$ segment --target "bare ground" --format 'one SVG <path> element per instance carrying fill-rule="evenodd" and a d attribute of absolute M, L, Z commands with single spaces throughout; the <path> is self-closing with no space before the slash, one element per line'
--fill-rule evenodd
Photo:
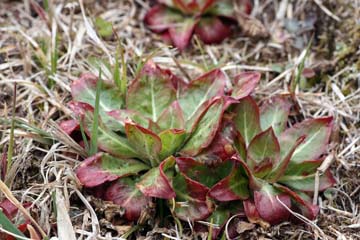
<path fill-rule="evenodd" d="M 316 221 L 296 224 L 287 222 L 267 229 L 255 226 L 241 235 L 241 239 L 360 239 L 360 72 L 360 0 L 313 1 L 277 0 L 255 1 L 253 16 L 260 21 L 241 21 L 243 28 L 235 29 L 233 36 L 218 46 L 204 46 L 194 38 L 193 47 L 182 53 L 168 47 L 162 43 L 160 38 L 146 29 L 141 21 L 149 5 L 145 0 L 103 1 L 85 0 L 83 10 L 77 1 L 52 1 L 46 12 L 34 11 L 29 1 L 0 1 L 0 153 L 6 154 L 10 141 L 10 124 L 15 103 L 16 126 L 15 130 L 13 163 L 4 180 L 10 186 L 12 195 L 22 202 L 27 201 L 33 203 L 31 214 L 48 235 L 56 237 L 59 231 L 74 229 L 78 239 L 117 239 L 131 228 L 130 223 L 119 221 L 114 222 L 114 214 L 121 214 L 121 209 L 98 201 L 82 190 L 74 175 L 74 170 L 82 158 L 76 152 L 77 146 L 56 128 L 56 123 L 72 115 L 66 104 L 70 99 L 70 83 L 83 72 L 98 72 L 99 64 L 105 69 L 104 62 L 112 64 L 120 40 L 125 50 L 125 58 L 129 69 L 128 76 L 132 77 L 139 60 L 154 55 L 154 61 L 165 67 L 172 68 L 180 77 L 195 76 L 214 66 L 219 66 L 231 77 L 242 70 L 255 70 L 262 73 L 263 79 L 255 93 L 257 99 L 264 100 L 278 93 L 287 93 L 289 84 L 296 74 L 297 67 L 312 36 L 313 42 L 305 63 L 306 67 L 315 70 L 315 77 L 301 79 L 296 91 L 296 95 L 300 108 L 296 118 L 307 118 L 332 115 L 336 118 L 336 128 L 333 133 L 329 159 L 337 184 L 316 199 L 321 207 L 321 213 Z M 139 229 L 134 236 L 138 239 L 162 239 L 164 234 L 175 237 L 179 230 L 173 226 L 158 228 L 155 221 L 154 228 Z M 94 34 L 92 24 L 97 16 L 113 23 L 113 36 L 99 38 Z M 55 32 L 58 36 L 57 45 L 59 58 L 56 68 L 51 71 L 51 57 L 55 44 Z M 71 226 L 54 214 L 53 202 L 57 202 L 58 213 L 69 211 Z M 195 239 L 185 222 L 183 239 Z M 105 77 L 111 79 L 111 72 L 105 72 Z M 14 84 L 18 93 L 14 99 Z M 206 234 L 198 238 L 206 239 Z"/>

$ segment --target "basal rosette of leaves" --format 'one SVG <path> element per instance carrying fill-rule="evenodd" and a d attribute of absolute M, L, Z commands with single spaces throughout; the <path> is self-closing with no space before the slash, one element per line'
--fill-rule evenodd
<path fill-rule="evenodd" d="M 111 82 L 101 81 L 97 138 L 98 153 L 88 158 L 77 168 L 76 173 L 81 183 L 88 188 L 97 187 L 102 189 L 100 197 L 120 205 L 125 209 L 125 218 L 131 221 L 138 219 L 144 209 L 157 199 L 165 199 L 173 215 L 183 220 L 211 222 L 219 227 L 212 229 L 215 238 L 231 215 L 244 212 L 251 222 L 276 224 L 290 219 L 289 209 L 296 211 L 311 219 L 315 218 L 318 212 L 318 207 L 312 204 L 311 195 L 315 187 L 315 172 L 323 161 L 333 124 L 332 117 L 306 120 L 288 127 L 288 118 L 292 103 L 284 96 L 275 97 L 258 107 L 257 103 L 249 96 L 260 80 L 260 74 L 253 72 L 245 72 L 238 75 L 232 81 L 228 81 L 221 70 L 215 69 L 187 83 L 174 75 L 168 70 L 163 69 L 149 61 L 129 86 L 124 97 Z M 79 130 L 81 124 L 88 138 L 92 138 L 91 130 L 94 123 L 94 107 L 98 78 L 90 74 L 84 74 L 71 85 L 73 101 L 69 104 L 78 120 L 70 120 L 61 123 L 62 128 L 70 135 Z M 334 184 L 334 179 L 329 171 L 319 177 L 319 192 Z"/>
<path fill-rule="evenodd" d="M 208 193 L 211 187 L 221 180 L 233 173 L 239 164 L 230 158 L 236 153 L 234 144 L 237 134 L 227 109 L 251 93 L 260 79 L 260 74 L 253 72 L 246 73 L 235 77 L 230 87 L 225 74 L 220 69 L 215 69 L 188 83 L 175 76 L 168 70 L 163 69 L 149 61 L 127 88 L 126 96 L 122 96 L 112 83 L 102 81 L 100 92 L 97 143 L 99 152 L 85 159 L 76 170 L 77 177 L 86 188 L 100 187 L 104 191 L 100 197 L 120 205 L 125 209 L 125 218 L 132 221 L 138 219 L 144 209 L 157 198 L 166 199 L 173 214 L 183 220 L 203 220 L 208 218 L 212 213 L 216 213 L 217 218 L 222 223 L 229 217 L 230 211 L 219 206 L 209 198 Z M 71 136 L 82 127 L 87 136 L 91 141 L 94 121 L 94 110 L 98 78 L 90 74 L 84 74 L 71 85 L 72 100 L 69 104 L 75 115 L 75 119 L 61 122 L 61 128 Z M 243 200 L 248 196 L 246 175 L 235 172 L 239 176 L 238 191 L 243 192 Z"/>
<path fill-rule="evenodd" d="M 194 33 L 206 44 L 219 43 L 229 36 L 231 32 L 231 25 L 236 21 L 235 4 L 240 8 L 240 10 L 247 14 L 251 13 L 252 6 L 250 0 L 164 0 L 158 0 L 158 4 L 151 8 L 146 15 L 144 20 L 146 25 L 154 32 L 161 34 L 165 40 L 181 50 L 185 49 L 188 45 Z"/>
<path fill-rule="evenodd" d="M 291 103 L 285 96 L 278 96 L 265 103 L 259 108 L 256 102 L 249 96 L 240 100 L 232 111 L 234 113 L 233 122 L 238 133 L 236 144 L 237 154 L 232 157 L 241 167 L 212 187 L 207 195 L 218 201 L 229 201 L 243 199 L 243 195 L 238 193 L 230 194 L 228 190 L 223 189 L 235 188 L 239 180 L 237 176 L 246 173 L 249 183 L 250 197 L 243 202 L 245 214 L 251 222 L 276 224 L 290 219 L 291 215 L 289 209 L 300 213 L 311 220 L 317 216 L 319 210 L 318 206 L 312 204 L 312 194 L 315 190 L 315 176 L 317 169 L 323 162 L 333 124 L 332 117 L 305 120 L 290 127 L 287 127 Z M 329 170 L 319 176 L 319 191 L 322 191 L 336 183 Z"/>

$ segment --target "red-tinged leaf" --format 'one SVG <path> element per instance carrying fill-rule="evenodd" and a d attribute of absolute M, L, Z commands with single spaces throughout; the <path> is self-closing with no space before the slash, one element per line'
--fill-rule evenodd
<path fill-rule="evenodd" d="M 314 205 L 309 201 L 311 201 L 308 196 L 304 194 L 299 192 L 297 193 L 293 191 L 286 187 L 279 184 L 274 184 L 276 187 L 285 193 L 288 194 L 295 203 L 295 210 L 296 210 L 302 214 L 307 218 L 311 220 L 315 219 L 319 211 L 319 207 L 315 205 Z"/>
<path fill-rule="evenodd" d="M 122 158 L 134 158 L 140 155 L 133 149 L 128 140 L 124 137 L 115 133 L 106 127 L 104 123 L 99 118 L 98 129 L 97 144 L 100 149 L 115 156 Z M 94 123 L 93 118 L 93 111 L 85 111 L 83 118 L 83 125 L 86 133 L 91 139 L 91 131 L 93 123 Z"/>
<path fill-rule="evenodd" d="M 18 208 L 10 201 L 8 199 L 4 199 L 0 204 L 1 211 L 5 214 L 7 218 L 11 220 L 11 219 L 15 217 L 16 213 L 18 212 Z"/>
<path fill-rule="evenodd" d="M 272 166 L 278 163 L 279 159 L 280 151 L 280 146 L 274 133 L 273 129 L 271 127 L 265 131 L 260 133 L 254 137 L 252 141 L 251 141 L 247 150 L 247 163 L 249 167 L 253 172 L 255 176 L 260 177 L 266 176 L 272 169 Z"/>
<path fill-rule="evenodd" d="M 208 188 L 201 184 L 191 179 L 180 173 L 174 178 L 173 183 L 173 187 L 176 193 L 175 205 L 174 211 L 177 217 L 183 220 L 189 220 L 193 221 L 205 219 L 211 214 L 212 210 L 212 206 L 211 202 L 207 200 L 206 196 L 209 190 Z"/>
<path fill-rule="evenodd" d="M 185 131 L 186 130 L 169 129 L 159 133 L 159 137 L 161 140 L 162 146 L 161 150 L 159 154 L 159 157 L 161 160 L 171 155 L 172 155 L 181 147 L 185 140 L 187 135 Z"/>
<path fill-rule="evenodd" d="M 174 25 L 179 22 L 181 22 L 183 17 L 180 13 L 173 10 L 162 5 L 157 5 L 153 7 L 147 12 L 147 13 L 144 19 L 145 24 L 154 32 L 160 33 L 165 31 L 170 27 Z"/>
<path fill-rule="evenodd" d="M 266 177 L 267 180 L 272 183 L 276 182 L 288 171 L 288 167 L 293 153 L 298 146 L 303 142 L 304 138 L 305 137 L 300 137 L 295 143 L 291 150 L 288 153 L 285 157 L 285 158 L 280 160 L 277 164 L 273 166 L 273 168 L 269 174 Z"/>
<path fill-rule="evenodd" d="M 190 82 L 188 86 L 184 89 L 180 95 L 179 99 L 179 103 L 183 112 L 185 121 L 189 121 L 190 119 L 200 117 L 196 115 L 202 114 L 199 110 L 204 103 L 208 102 L 212 99 L 217 96 L 224 96 L 225 85 L 226 77 L 224 73 L 219 69 L 215 69 L 211 71 Z"/>
<path fill-rule="evenodd" d="M 152 62 L 147 62 L 141 71 L 140 75 L 132 82 L 129 88 L 126 100 L 127 105 L 127 109 L 136 111 L 140 113 L 144 116 L 150 118 L 154 122 L 156 122 L 163 111 L 169 107 L 176 98 L 176 90 L 173 81 L 176 77 L 168 70 L 162 69 Z"/>
<path fill-rule="evenodd" d="M 157 123 L 160 128 L 164 130 L 167 129 L 184 129 L 185 126 L 185 122 L 183 112 L 178 102 L 179 101 L 174 101 L 168 108 L 164 110 L 158 119 Z"/>
<path fill-rule="evenodd" d="M 70 119 L 72 120 L 65 120 L 61 122 L 60 123 L 59 125 L 62 130 L 68 135 L 70 135 L 75 131 L 79 130 L 80 129 L 80 125 L 78 121 L 76 120 Z"/>
<path fill-rule="evenodd" d="M 236 149 L 233 146 L 238 134 L 233 123 L 231 121 L 222 119 L 224 120 L 221 125 L 221 129 L 217 133 L 211 144 L 203 151 L 197 157 L 196 155 L 196 160 L 207 164 L 215 164 L 226 160 L 236 153 Z"/>
<path fill-rule="evenodd" d="M 181 154 L 187 156 L 195 156 L 201 152 L 204 149 L 210 145 L 214 138 L 220 126 L 221 122 L 222 116 L 227 107 L 228 107 L 229 103 L 225 98 L 216 98 L 210 105 L 201 118 L 191 136 L 184 146 L 181 150 Z"/>
<path fill-rule="evenodd" d="M 122 109 L 120 110 L 115 110 L 108 112 L 107 113 L 108 117 L 102 119 L 105 125 L 109 128 L 114 131 L 120 131 L 124 133 L 125 133 L 125 122 L 130 120 L 138 124 L 143 127 L 148 127 L 150 119 L 142 116 L 141 114 L 135 111 L 134 111 Z"/>
<path fill-rule="evenodd" d="M 134 181 L 129 178 L 122 178 L 111 185 L 106 191 L 105 195 L 105 199 L 119 205 L 125 209 L 125 218 L 129 221 L 133 221 L 137 220 L 140 216 L 142 211 L 151 203 L 151 198 L 144 196 L 140 191 L 140 190 L 136 188 Z"/>
<path fill-rule="evenodd" d="M 193 18 L 186 18 L 169 28 L 169 33 L 173 43 L 175 47 L 177 47 L 180 51 L 185 49 L 188 45 L 190 41 L 193 34 L 194 29 L 197 23 L 197 20 Z"/>
<path fill-rule="evenodd" d="M 307 175 L 288 175 L 282 176 L 279 180 L 279 182 L 293 189 L 306 192 L 313 192 L 315 189 L 315 173 Z M 319 191 L 322 191 L 334 185 L 336 182 L 332 175 L 330 171 L 327 171 L 319 177 Z"/>
<path fill-rule="evenodd" d="M 89 104 L 80 102 L 76 102 L 72 101 L 68 103 L 69 108 L 72 110 L 77 117 L 82 117 L 84 116 L 86 112 L 93 112 L 94 108 Z"/>
<path fill-rule="evenodd" d="M 73 100 L 80 102 L 87 103 L 93 107 L 95 106 L 96 91 L 96 87 L 98 79 L 95 75 L 87 73 L 89 74 L 82 74 L 79 79 L 73 82 L 71 86 L 71 91 Z M 100 89 L 101 95 L 99 103 L 99 112 L 101 115 L 106 112 L 117 109 L 121 109 L 124 104 L 123 98 L 116 88 L 112 85 L 110 85 L 105 82 L 103 82 Z"/>
<path fill-rule="evenodd" d="M 260 80 L 261 76 L 261 74 L 257 72 L 243 72 L 234 77 L 234 86 L 232 92 L 232 97 L 239 100 L 250 95 L 250 94 L 255 88 L 258 84 Z"/>
<path fill-rule="evenodd" d="M 241 158 L 242 159 L 246 159 L 247 157 L 247 151 L 245 141 L 239 132 L 237 132 L 237 135 L 235 139 L 234 145 L 236 148 L 237 152 Z"/>
<path fill-rule="evenodd" d="M 248 164 L 243 161 L 239 155 L 234 155 L 230 160 L 241 166 L 245 172 L 246 173 L 249 184 L 249 188 L 253 190 L 260 190 L 262 187 L 264 183 L 264 181 L 263 180 L 256 177 L 255 176 L 249 167 Z"/>
<path fill-rule="evenodd" d="M 249 197 L 248 182 L 247 176 L 242 166 L 237 165 L 233 169 L 231 173 L 225 178 L 212 187 L 209 192 L 208 195 L 218 201 L 223 201 L 244 200 Z"/>
<path fill-rule="evenodd" d="M 158 0 L 158 2 L 173 8 L 177 9 L 186 14 L 200 14 L 204 12 L 209 8 L 210 8 L 215 1 L 216 0 L 193 0 L 189 1 L 185 0 Z"/>
<path fill-rule="evenodd" d="M 255 135 L 256 135 L 261 131 L 260 124 L 260 116 L 258 107 L 255 101 L 250 97 L 246 97 L 242 99 L 241 99 L 239 103 L 236 107 L 234 111 L 236 115 L 235 114 L 234 122 L 237 129 L 240 133 L 245 142 L 246 146 L 248 146 L 251 141 Z"/>
<path fill-rule="evenodd" d="M 206 44 L 216 44 L 220 43 L 231 34 L 231 30 L 229 25 L 225 24 L 217 17 L 203 17 L 196 26 L 194 31 L 197 36 Z"/>
<path fill-rule="evenodd" d="M 125 122 L 125 129 L 127 138 L 132 147 L 136 150 L 143 160 L 150 162 L 152 167 L 158 166 L 160 161 L 159 156 L 162 146 L 161 139 L 156 134 L 149 130 L 140 126 L 130 122 Z"/>
<path fill-rule="evenodd" d="M 165 173 L 168 170 L 172 168 L 175 164 L 175 158 L 171 156 L 165 160 L 157 167 L 153 168 L 149 171 L 141 178 L 140 182 L 136 184 L 137 188 L 147 197 L 153 197 L 165 199 L 170 199 L 175 197 L 176 195 L 171 185 L 170 181 Z"/>
<path fill-rule="evenodd" d="M 94 187 L 104 183 L 108 181 L 113 181 L 117 179 L 125 176 L 137 174 L 139 172 L 148 169 L 150 167 L 139 161 L 131 159 L 124 159 L 116 158 L 104 153 L 99 153 L 95 155 L 84 160 L 84 162 L 77 168 L 76 172 L 77 176 L 82 184 L 86 187 Z"/>
<path fill-rule="evenodd" d="M 281 132 L 285 130 L 288 117 L 290 111 L 290 107 L 292 106 L 291 102 L 285 96 L 281 96 L 279 97 L 275 97 L 264 103 L 260 108 L 260 118 L 261 128 L 263 129 L 267 129 L 271 126 L 273 128 L 276 136 L 279 136 Z"/>
<path fill-rule="evenodd" d="M 316 159 L 322 155 L 325 151 L 328 143 L 333 125 L 333 121 L 332 117 L 327 117 L 316 119 L 306 120 L 293 126 L 281 134 L 279 141 L 281 148 L 281 157 L 284 158 L 289 152 L 299 137 L 305 136 L 304 141 L 297 148 L 294 152 L 291 159 L 291 163 L 302 163 L 300 162 Z"/>
<path fill-rule="evenodd" d="M 290 197 L 286 194 L 280 192 L 270 185 L 264 185 L 260 191 L 254 191 L 254 201 L 255 205 L 260 217 L 271 224 L 277 224 L 284 221 L 288 220 L 290 216 L 290 213 L 283 205 L 287 206 L 289 209 L 291 206 L 291 201 Z"/>
<path fill-rule="evenodd" d="M 304 161 L 298 164 L 295 164 L 291 163 L 286 170 L 286 171 L 285 175 L 302 176 L 313 174 L 317 171 L 317 168 L 321 166 L 321 165 L 324 160 L 324 158 L 319 158 L 321 159 L 306 161 Z"/>
<path fill-rule="evenodd" d="M 188 177 L 210 188 L 211 187 L 222 179 L 229 175 L 232 169 L 233 165 L 233 161 L 225 161 L 221 163 L 217 163 L 216 165 L 209 165 L 199 162 L 192 158 L 179 157 L 175 159 L 180 171 Z"/>
<path fill-rule="evenodd" d="M 269 225 L 269 223 L 263 220 L 259 214 L 255 205 L 253 201 L 251 200 L 245 200 L 244 202 L 243 200 L 244 211 L 248 219 L 251 223 L 257 223 L 263 226 Z"/>

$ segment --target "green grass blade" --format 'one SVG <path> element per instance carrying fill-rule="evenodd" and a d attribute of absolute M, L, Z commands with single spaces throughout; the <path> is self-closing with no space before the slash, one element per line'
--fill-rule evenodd
<path fill-rule="evenodd" d="M 25 238 L 25 235 L 20 231 L 18 229 L 5 215 L 1 210 L 0 213 L 0 224 L 2 227 L 4 229 L 18 236 Z M 17 240 L 21 240 L 23 238 L 20 238 L 16 237 Z"/>
<path fill-rule="evenodd" d="M 119 54 L 120 48 L 119 46 L 116 52 L 115 60 L 115 64 L 114 68 L 113 77 L 115 84 L 120 91 L 121 93 L 121 83 L 119 65 Z"/>
<path fill-rule="evenodd" d="M 16 105 L 16 96 L 17 98 L 16 92 L 17 94 L 16 87 L 16 83 L 14 84 L 13 97 L 13 104 L 12 115 L 10 133 L 10 137 L 8 150 L 7 155 L 7 171 L 8 173 L 12 165 L 12 161 L 14 144 L 14 135 L 15 123 Z"/>
<path fill-rule="evenodd" d="M 96 153 L 97 151 L 97 142 L 98 134 L 99 114 L 99 109 L 100 97 L 102 81 L 101 76 L 101 67 L 99 70 L 99 78 L 97 82 L 96 89 L 96 95 L 95 102 L 94 115 L 92 128 L 91 135 L 91 141 L 90 152 L 90 156 Z"/>
<path fill-rule="evenodd" d="M 302 73 L 304 69 L 305 63 L 306 60 L 309 54 L 313 39 L 313 36 L 312 36 L 306 49 L 305 55 L 298 66 L 298 70 L 296 75 L 290 85 L 290 91 L 291 93 L 295 93 L 296 86 L 299 84 Z"/>

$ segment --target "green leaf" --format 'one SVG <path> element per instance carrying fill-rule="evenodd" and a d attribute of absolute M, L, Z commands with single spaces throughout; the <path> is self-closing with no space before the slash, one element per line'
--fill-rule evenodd
<path fill-rule="evenodd" d="M 247 153 L 247 163 L 257 177 L 265 176 L 271 170 L 273 165 L 277 164 L 279 162 L 280 150 L 280 146 L 274 133 L 273 129 L 271 127 L 265 131 L 260 133 L 253 138 L 249 145 Z"/>
<path fill-rule="evenodd" d="M 227 99 L 221 98 L 215 98 L 212 102 L 206 110 L 205 108 L 204 114 L 201 118 L 191 136 L 184 146 L 180 152 L 184 155 L 191 156 L 196 156 L 203 149 L 209 146 L 214 138 L 219 128 L 221 123 L 221 119 L 224 111 L 228 105 Z"/>
<path fill-rule="evenodd" d="M 97 29 L 97 31 L 101 37 L 108 37 L 112 36 L 113 31 L 112 27 L 112 23 L 105 20 L 100 17 L 97 17 L 95 20 L 95 25 Z"/>
<path fill-rule="evenodd" d="M 323 118 L 306 120 L 293 126 L 293 127 L 283 132 L 279 138 L 279 142 L 281 147 L 281 157 L 282 159 L 290 152 L 292 147 L 299 138 L 303 136 L 305 137 L 304 141 L 300 144 L 294 152 L 291 159 L 291 163 L 302 163 L 300 162 L 316 159 L 326 150 L 327 144 L 329 140 L 333 124 L 332 116 L 331 117 Z"/>
<path fill-rule="evenodd" d="M 181 146 L 185 140 L 187 135 L 185 131 L 185 130 L 168 129 L 164 131 L 159 134 L 159 138 L 161 139 L 162 147 L 160 152 L 159 157 L 161 160 L 175 153 Z"/>
<path fill-rule="evenodd" d="M 93 107 L 95 107 L 96 93 L 96 88 L 98 79 L 95 75 L 91 74 L 82 74 L 79 79 L 73 82 L 71 86 L 71 91 L 73 100 L 80 102 L 87 103 Z M 107 112 L 118 109 L 121 109 L 124 104 L 121 96 L 118 91 L 115 87 L 104 82 L 102 82 L 100 89 L 101 94 L 101 98 L 99 102 L 99 112 L 101 117 Z"/>
<path fill-rule="evenodd" d="M 246 146 L 248 146 L 255 135 L 257 135 L 261 130 L 260 125 L 260 121 L 259 110 L 257 105 L 255 101 L 250 97 L 246 97 L 246 98 L 241 99 L 239 103 L 236 107 L 234 111 L 236 115 L 235 114 L 234 122 L 238 131 L 239 131 L 241 135 L 245 142 Z"/>
<path fill-rule="evenodd" d="M 255 88 L 260 80 L 261 76 L 261 74 L 257 72 L 243 72 L 234 77 L 234 86 L 232 92 L 232 97 L 239 100 L 250 95 L 250 94 Z"/>
<path fill-rule="evenodd" d="M 77 169 L 76 172 L 78 178 L 83 185 L 87 187 L 94 187 L 99 185 L 108 181 L 112 181 L 124 176 L 133 175 L 145 170 L 149 169 L 149 166 L 137 160 L 129 159 L 123 159 L 117 158 L 105 153 L 99 153 L 86 159 L 85 159 Z"/>
<path fill-rule="evenodd" d="M 132 147 L 129 142 L 126 138 L 119 135 L 110 130 L 102 123 L 101 119 L 99 119 L 98 129 L 97 144 L 100 149 L 113 155 L 118 157 L 125 158 L 132 158 L 140 156 Z M 83 125 L 88 136 L 90 136 L 89 129 L 92 129 L 93 121 L 93 111 L 86 111 L 85 116 L 83 116 Z"/>
<path fill-rule="evenodd" d="M 192 158 L 183 157 L 179 157 L 175 159 L 180 172 L 181 172 L 191 179 L 196 181 L 210 188 L 215 184 L 224 178 L 229 175 L 232 169 L 233 165 L 232 161 L 224 161 L 215 165 L 209 165 L 197 161 Z"/>
<path fill-rule="evenodd" d="M 0 210 L 0 221 L 1 227 L 8 231 L 21 237 L 24 237 L 25 239 L 25 235 L 20 231 L 18 229 L 5 215 L 2 210 L 1 212 Z M 16 238 L 17 240 L 21 240 L 23 238 Z"/>
<path fill-rule="evenodd" d="M 127 101 L 127 109 L 137 111 L 142 114 L 146 117 L 150 118 L 153 122 L 157 122 L 162 112 L 169 107 L 176 98 L 176 90 L 174 86 L 172 81 L 175 77 L 170 71 L 164 70 L 160 68 L 156 65 L 152 63 L 148 62 L 143 68 L 139 76 L 133 81 L 128 90 Z"/>
<path fill-rule="evenodd" d="M 157 122 L 158 126 L 163 130 L 168 129 L 184 129 L 185 125 L 185 122 L 182 110 L 178 102 L 179 101 L 174 101 L 168 108 L 164 110 L 164 111 L 160 116 Z"/>
<path fill-rule="evenodd" d="M 270 128 L 268 127 L 272 127 L 274 131 L 276 136 L 279 136 L 281 132 L 285 130 L 291 105 L 291 103 L 289 100 L 282 96 L 278 97 L 276 97 L 271 99 L 267 102 L 262 105 L 260 109 L 261 115 L 260 113 L 260 118 L 261 128 L 264 130 Z"/>
<path fill-rule="evenodd" d="M 136 186 L 145 196 L 166 199 L 170 199 L 175 197 L 175 193 L 171 185 L 170 181 L 165 173 L 168 170 L 172 168 L 175 164 L 175 158 L 171 156 L 162 162 L 159 167 L 153 168 L 144 175 L 142 177 L 140 181 Z"/>
<path fill-rule="evenodd" d="M 162 146 L 161 139 L 156 134 L 149 130 L 140 126 L 130 122 L 126 122 L 125 125 L 126 135 L 131 145 L 138 153 L 144 161 L 149 161 L 152 167 L 158 166 L 160 161 L 159 156 Z"/>
<path fill-rule="evenodd" d="M 203 75 L 189 83 L 189 84 L 180 95 L 179 99 L 179 103 L 183 112 L 185 121 L 196 118 L 197 115 L 202 113 L 199 110 L 203 104 L 207 102 L 216 96 L 223 96 L 224 94 L 225 82 L 226 78 L 223 72 L 219 69 L 215 69 Z"/>
<path fill-rule="evenodd" d="M 177 217 L 181 219 L 186 221 L 188 220 L 192 221 L 201 220 L 208 217 L 212 211 L 212 203 L 205 198 L 209 189 L 203 185 L 192 180 L 184 175 L 180 173 L 173 180 L 173 187 L 176 193 L 175 206 L 173 209 Z"/>
<path fill-rule="evenodd" d="M 311 174 L 305 175 L 286 175 L 280 178 L 279 182 L 293 189 L 306 192 L 313 192 L 315 189 L 315 173 Z M 327 171 L 319 177 L 319 191 L 322 191 L 334 185 L 336 182 L 333 177 L 330 171 Z"/>
<path fill-rule="evenodd" d="M 248 183 L 248 179 L 245 171 L 241 166 L 237 165 L 233 169 L 229 175 L 225 178 L 212 187 L 209 192 L 208 195 L 218 201 L 223 201 L 244 200 L 249 197 Z"/>

